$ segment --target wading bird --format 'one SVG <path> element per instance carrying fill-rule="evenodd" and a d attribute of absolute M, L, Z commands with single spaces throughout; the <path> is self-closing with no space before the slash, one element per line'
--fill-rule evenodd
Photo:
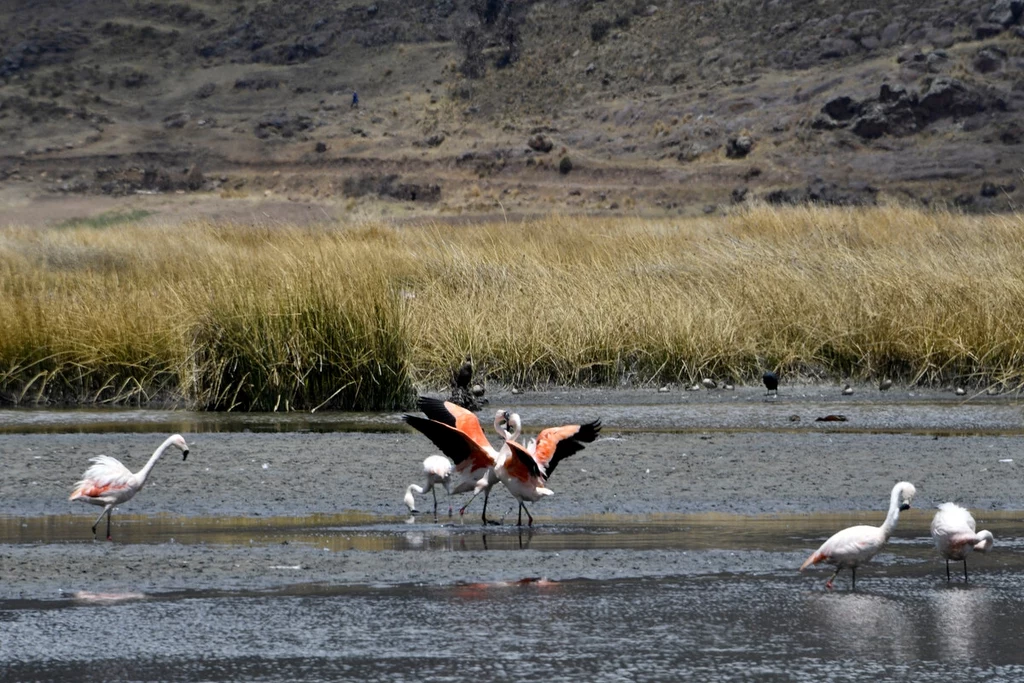
<path fill-rule="evenodd" d="M 883 378 L 880 382 L 879 386 L 879 390 L 883 392 L 889 390 L 893 385 L 892 379 L 888 378 Z"/>
<path fill-rule="evenodd" d="M 951 502 L 940 504 L 931 524 L 931 534 L 940 555 L 946 559 L 947 583 L 950 579 L 949 561 L 963 561 L 965 584 L 968 580 L 966 557 L 971 551 L 988 552 L 992 547 L 994 540 L 992 533 L 986 530 L 976 533 L 976 522 L 970 512 L 964 508 Z"/>
<path fill-rule="evenodd" d="M 545 429 L 524 447 L 517 443 L 521 430 L 521 421 L 518 414 L 512 413 L 507 422 L 512 431 L 506 443 L 508 452 L 503 449 L 504 458 L 496 468 L 497 476 L 519 502 L 518 526 L 522 524 L 522 512 L 526 510 L 529 527 L 533 524 L 533 517 L 523 503 L 527 500 L 534 502 L 554 493 L 545 484 L 560 461 L 583 449 L 585 443 L 594 442 L 601 429 L 600 419 L 581 425 L 568 425 Z"/>
<path fill-rule="evenodd" d="M 102 455 L 89 459 L 93 464 L 85 472 L 81 481 L 77 482 L 68 500 L 81 500 L 87 503 L 105 507 L 91 527 L 95 537 L 97 526 L 105 513 L 107 516 L 107 540 L 111 540 L 111 522 L 110 517 L 113 507 L 131 499 L 143 488 L 150 473 L 156 462 L 171 445 L 175 446 L 183 452 L 183 461 L 187 458 L 189 451 L 187 443 L 181 435 L 176 434 L 167 438 L 154 452 L 144 467 L 137 473 L 133 473 L 114 457 Z"/>
<path fill-rule="evenodd" d="M 405 422 L 422 433 L 454 462 L 453 484 L 450 490 L 452 494 L 473 491 L 473 496 L 460 510 L 460 517 L 479 493 L 485 494 L 482 518 L 484 524 L 498 524 L 486 518 L 486 510 L 490 490 L 498 481 L 494 468 L 502 456 L 488 442 L 477 418 L 472 412 L 453 403 L 434 398 L 420 397 L 418 407 L 426 414 L 426 418 L 409 415 L 403 417 Z M 509 434 L 505 429 L 508 417 L 507 411 L 497 410 L 495 416 L 494 427 L 504 441 Z"/>
<path fill-rule="evenodd" d="M 419 513 L 415 506 L 414 492 L 421 495 L 431 491 L 434 499 L 434 515 L 436 520 L 437 512 L 437 502 L 435 485 L 439 485 L 447 491 L 449 507 L 448 516 L 452 517 L 451 492 L 450 486 L 454 465 L 447 457 L 440 455 L 433 455 L 427 457 L 423 462 L 424 485 L 410 484 L 406 491 L 404 501 L 411 514 Z"/>
<path fill-rule="evenodd" d="M 766 388 L 766 396 L 773 392 L 777 396 L 778 385 L 779 381 L 778 375 L 774 372 L 770 371 L 766 371 L 762 376 L 762 380 Z"/>
<path fill-rule="evenodd" d="M 880 527 L 858 525 L 841 530 L 824 542 L 800 567 L 800 572 L 812 565 L 823 563 L 834 565 L 836 569 L 826 582 L 826 588 L 831 589 L 835 578 L 842 568 L 849 567 L 852 573 L 852 588 L 855 589 L 856 568 L 861 564 L 866 563 L 878 553 L 890 537 L 897 523 L 900 511 L 908 509 L 917 489 L 909 482 L 899 482 L 892 489 L 887 517 Z"/>

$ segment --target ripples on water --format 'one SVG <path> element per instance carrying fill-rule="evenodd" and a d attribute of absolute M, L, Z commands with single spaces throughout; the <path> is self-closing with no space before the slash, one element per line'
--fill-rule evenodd
<path fill-rule="evenodd" d="M 978 677 L 1011 680 L 1024 676 L 1024 654 L 1018 646 L 1024 599 L 1012 575 L 988 574 L 982 585 L 949 587 L 917 578 L 889 578 L 864 591 L 826 594 L 796 577 L 715 577 L 596 582 L 472 584 L 443 587 L 409 586 L 381 588 L 306 587 L 304 594 L 151 596 L 148 600 L 93 602 L 74 599 L 53 608 L 30 606 L 5 610 L 2 652 L 7 665 L 5 680 L 429 680 L 440 681 L 541 679 L 593 681 L 675 679 L 681 676 L 738 680 L 860 680 L 906 678 L 916 681 L 965 680 Z"/>

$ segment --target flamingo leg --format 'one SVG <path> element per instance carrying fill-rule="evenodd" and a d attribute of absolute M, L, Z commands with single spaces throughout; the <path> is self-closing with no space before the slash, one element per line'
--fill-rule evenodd
<path fill-rule="evenodd" d="M 829 578 L 827 582 L 825 588 L 831 590 L 833 587 L 833 582 L 834 580 L 841 570 L 842 566 L 837 566 L 836 570 L 832 574 Z"/>
<path fill-rule="evenodd" d="M 434 515 L 436 521 L 437 513 L 437 501 L 436 492 L 433 486 L 431 486 L 431 491 L 433 496 L 434 502 Z"/>
<path fill-rule="evenodd" d="M 965 555 L 964 562 L 964 571 L 965 583 L 969 582 L 968 581 L 968 575 L 966 557 Z"/>
<path fill-rule="evenodd" d="M 104 508 L 94 522 L 92 526 L 92 531 L 95 538 L 97 528 L 99 523 L 105 514 L 109 512 L 112 507 L 113 506 L 109 505 L 104 507 Z M 108 537 L 109 535 L 109 527 L 108 529 Z M 109 522 L 109 515 L 108 517 L 108 524 Z"/>
<path fill-rule="evenodd" d="M 855 590 L 856 586 L 856 567 L 854 566 L 855 567 L 851 567 L 852 577 L 852 590 Z"/>
<path fill-rule="evenodd" d="M 112 540 L 111 531 L 111 521 L 112 505 L 107 510 L 107 540 L 110 541 Z"/>
<path fill-rule="evenodd" d="M 489 498 L 489 493 L 490 489 L 488 488 L 485 492 L 485 496 L 484 507 L 482 516 L 483 524 L 486 525 L 500 525 L 500 522 L 492 520 L 488 520 L 486 516 L 486 509 Z"/>
<path fill-rule="evenodd" d="M 528 526 L 532 527 L 533 521 L 532 515 L 530 514 L 528 509 L 525 506 L 521 500 L 519 506 L 519 517 L 518 526 L 521 526 L 522 522 L 522 514 L 524 510 L 527 514 L 528 520 Z"/>

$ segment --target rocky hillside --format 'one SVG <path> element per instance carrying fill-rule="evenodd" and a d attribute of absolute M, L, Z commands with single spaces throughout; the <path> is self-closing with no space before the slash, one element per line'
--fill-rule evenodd
<path fill-rule="evenodd" d="M 268 1 L 10 0 L 0 10 L 0 191 L 40 198 L 173 194 L 233 200 L 272 197 L 323 204 L 342 212 L 390 207 L 421 214 L 527 214 L 556 211 L 658 215 L 712 211 L 756 198 L 777 202 L 869 203 L 886 200 L 953 204 L 969 210 L 1017 209 L 1024 197 L 1024 0 L 926 0 L 900 3 L 860 0 L 753 0 L 622 2 L 591 0 L 383 0 L 371 4 L 324 0 Z"/>

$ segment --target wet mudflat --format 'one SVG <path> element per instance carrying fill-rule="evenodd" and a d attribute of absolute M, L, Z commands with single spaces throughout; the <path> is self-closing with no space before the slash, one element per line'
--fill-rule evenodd
<path fill-rule="evenodd" d="M 478 500 L 463 519 L 449 518 L 443 492 L 435 522 L 429 496 L 419 502 L 424 513 L 409 519 L 400 499 L 429 449 L 421 437 L 400 429 L 398 415 L 274 417 L 216 418 L 149 411 L 1 414 L 0 547 L 0 656 L 7 680 L 420 680 L 511 679 L 644 680 L 694 674 L 734 680 L 1014 679 L 1024 675 L 1024 658 L 1016 637 L 1024 623 L 1024 488 L 1020 484 L 1021 410 L 1005 396 L 965 404 L 940 395 L 839 402 L 810 390 L 786 403 L 767 403 L 755 394 L 655 397 L 603 394 L 546 401 L 515 397 L 528 427 L 603 417 L 603 438 L 561 465 L 550 483 L 557 494 L 533 506 L 537 528 L 517 530 L 510 514 L 501 527 L 481 527 Z M 114 542 L 93 541 L 89 528 L 99 509 L 66 502 L 67 493 L 93 455 L 106 452 L 138 470 L 169 428 L 185 432 L 193 451 L 185 463 L 171 456 L 160 462 L 144 492 L 114 513 Z M 911 479 L 919 493 L 886 549 L 859 573 L 856 593 L 842 573 L 832 594 L 822 590 L 829 571 L 795 572 L 805 557 L 836 529 L 855 523 L 880 524 L 895 480 Z M 963 502 L 996 537 L 994 552 L 970 558 L 970 584 L 956 563 L 950 586 L 927 532 L 934 506 L 946 500 Z M 496 488 L 488 512 L 499 519 L 514 501 Z M 847 422 L 818 423 L 816 415 L 847 415 Z"/>

